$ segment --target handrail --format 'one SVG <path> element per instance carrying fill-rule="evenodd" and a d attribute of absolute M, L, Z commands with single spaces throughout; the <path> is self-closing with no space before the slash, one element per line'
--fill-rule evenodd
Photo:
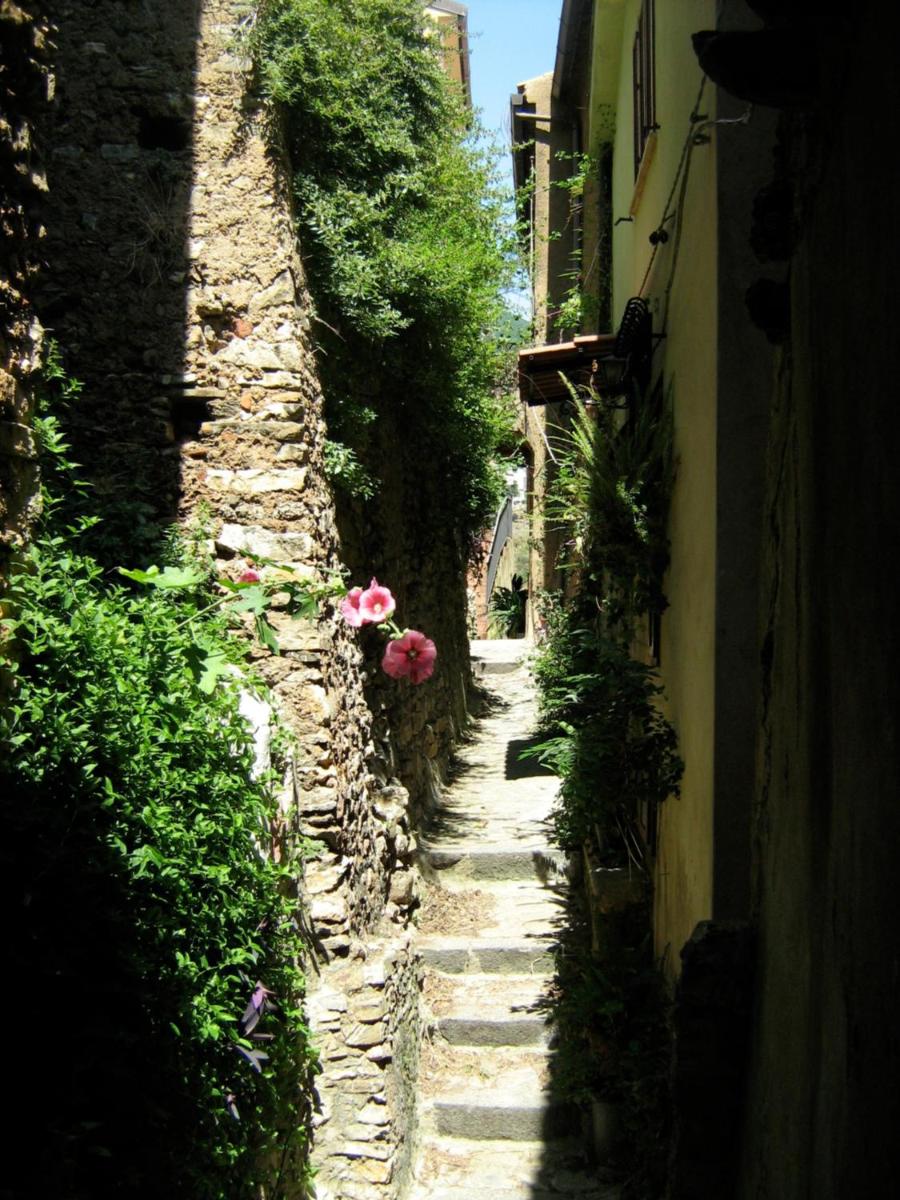
<path fill-rule="evenodd" d="M 503 548 L 512 531 L 513 519 L 513 504 L 511 496 L 507 496 L 497 515 L 495 522 L 487 569 L 485 599 L 489 604 Z"/>

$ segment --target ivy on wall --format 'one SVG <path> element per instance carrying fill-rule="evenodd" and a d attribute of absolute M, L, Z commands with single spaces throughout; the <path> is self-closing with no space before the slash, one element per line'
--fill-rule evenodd
<path fill-rule="evenodd" d="M 431 522 L 467 535 L 481 531 L 504 492 L 497 451 L 509 438 L 512 418 L 496 390 L 509 354 L 506 340 L 494 335 L 505 323 L 501 291 L 509 281 L 515 254 L 492 158 L 458 92 L 442 68 L 436 30 L 430 31 L 418 0 L 263 0 L 249 41 L 262 91 L 274 105 L 291 155 L 300 243 L 316 304 L 329 418 L 334 437 L 353 449 L 353 461 L 331 450 L 333 464 L 350 461 L 351 470 L 332 470 L 338 481 L 350 485 L 380 474 L 376 450 L 380 421 L 402 431 L 393 452 L 431 478 L 452 482 L 428 516 Z"/>

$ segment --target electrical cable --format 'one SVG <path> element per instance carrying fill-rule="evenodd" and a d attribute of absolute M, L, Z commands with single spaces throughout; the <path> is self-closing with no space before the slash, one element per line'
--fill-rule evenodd
<path fill-rule="evenodd" d="M 708 78 L 704 75 L 701 81 L 696 100 L 690 116 L 690 128 L 683 145 L 675 175 L 663 212 L 663 216 L 654 231 L 659 233 L 673 214 L 669 211 L 683 171 L 689 159 L 696 132 L 696 126 L 700 118 L 698 112 Z M 637 296 L 643 296 L 660 245 L 665 244 L 658 240 L 654 245 Z"/>
<path fill-rule="evenodd" d="M 653 248 L 637 295 L 643 296 L 660 246 L 669 241 L 664 226 L 675 219 L 671 259 L 668 276 L 662 292 L 662 319 L 658 336 L 663 337 L 666 332 L 672 291 L 682 238 L 685 200 L 693 149 L 709 140 L 704 131 L 714 126 L 748 124 L 754 108 L 750 104 L 739 117 L 708 119 L 698 113 L 707 80 L 705 75 L 701 81 L 696 101 L 690 117 L 690 128 L 683 146 L 671 188 L 660 220 L 651 236 Z M 677 202 L 672 206 L 677 190 Z"/>

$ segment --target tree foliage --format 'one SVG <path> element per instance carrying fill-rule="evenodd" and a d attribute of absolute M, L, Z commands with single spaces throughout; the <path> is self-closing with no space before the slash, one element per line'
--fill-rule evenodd
<path fill-rule="evenodd" d="M 338 438 L 349 443 L 367 469 L 377 477 L 380 468 L 373 451 L 379 421 L 402 433 L 398 450 L 442 480 L 453 480 L 433 517 L 465 534 L 478 530 L 495 510 L 504 486 L 495 458 L 509 426 L 497 389 L 509 347 L 492 333 L 502 326 L 502 292 L 513 266 L 513 241 L 492 158 L 441 63 L 437 30 L 429 28 L 419 0 L 264 0 L 250 42 L 262 89 L 275 105 L 291 155 L 300 242 L 319 312 L 330 420 Z"/>

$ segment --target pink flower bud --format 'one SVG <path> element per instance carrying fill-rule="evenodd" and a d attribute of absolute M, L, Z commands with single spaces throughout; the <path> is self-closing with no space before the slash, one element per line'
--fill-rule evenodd
<path fill-rule="evenodd" d="M 378 584 L 377 580 L 373 578 L 368 589 L 364 590 L 359 599 L 359 610 L 363 622 L 374 623 L 382 623 L 390 618 L 396 607 L 396 603 L 389 589 Z"/>

